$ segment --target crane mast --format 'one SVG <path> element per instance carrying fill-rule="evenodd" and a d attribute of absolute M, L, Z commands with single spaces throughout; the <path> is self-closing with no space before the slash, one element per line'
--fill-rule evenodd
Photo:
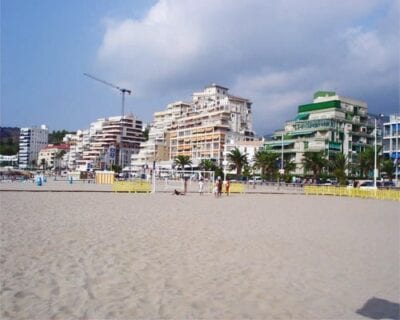
<path fill-rule="evenodd" d="M 120 91 L 122 96 L 122 106 L 121 115 L 124 116 L 125 114 L 125 95 L 126 93 L 130 95 L 131 95 L 132 91 L 128 89 L 122 88 L 106 81 L 96 77 L 92 75 L 87 73 L 84 73 L 82 74 L 94 80 L 104 84 Z"/>

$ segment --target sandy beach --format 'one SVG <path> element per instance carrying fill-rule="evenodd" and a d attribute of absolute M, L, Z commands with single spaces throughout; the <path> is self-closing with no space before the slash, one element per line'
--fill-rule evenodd
<path fill-rule="evenodd" d="M 398 202 L 332 197 L 317 197 L 300 195 L 246 194 L 216 199 L 209 195 L 190 194 L 185 196 L 173 196 L 169 194 L 144 194 L 20 192 L 1 192 L 1 319 L 369 319 L 359 311 L 372 299 L 388 302 L 389 307 L 376 310 L 364 308 L 367 312 L 381 311 L 388 318 L 398 306 L 400 289 L 399 280 L 399 232 L 400 212 Z"/>

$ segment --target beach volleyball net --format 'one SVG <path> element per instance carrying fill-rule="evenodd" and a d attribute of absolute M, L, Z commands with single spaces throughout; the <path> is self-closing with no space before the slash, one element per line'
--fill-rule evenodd
<path fill-rule="evenodd" d="M 175 190 L 182 193 L 199 193 L 201 184 L 200 181 L 202 181 L 202 187 L 203 193 L 208 193 L 212 192 L 212 188 L 214 180 L 214 171 L 189 170 L 161 169 L 160 170 L 156 169 L 154 173 L 151 177 L 152 188 L 153 192 L 167 192 L 174 193 Z"/>

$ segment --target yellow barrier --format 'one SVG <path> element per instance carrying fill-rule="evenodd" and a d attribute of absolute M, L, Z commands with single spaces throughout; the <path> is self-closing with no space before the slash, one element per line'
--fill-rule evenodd
<path fill-rule="evenodd" d="M 115 192 L 127 192 L 131 193 L 132 192 L 136 193 L 140 192 L 143 193 L 148 193 L 152 191 L 151 184 L 147 181 L 115 181 L 112 186 L 112 191 Z"/>
<path fill-rule="evenodd" d="M 230 193 L 244 193 L 245 191 L 245 185 L 240 183 L 231 183 L 230 186 Z"/>
<path fill-rule="evenodd" d="M 96 177 L 95 175 L 96 184 L 113 184 L 114 180 L 114 172 L 112 171 L 96 171 Z"/>
<path fill-rule="evenodd" d="M 370 198 L 374 199 L 385 200 L 400 201 L 400 190 L 394 190 L 388 189 L 386 190 L 382 189 L 372 190 L 368 190 L 357 188 L 336 187 L 328 186 L 305 186 L 304 191 L 306 195 L 324 195 L 343 196 L 365 198 Z"/>

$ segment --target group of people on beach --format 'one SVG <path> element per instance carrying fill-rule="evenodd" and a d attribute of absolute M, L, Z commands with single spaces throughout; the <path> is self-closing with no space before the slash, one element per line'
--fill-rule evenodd
<path fill-rule="evenodd" d="M 222 183 L 221 177 L 218 177 L 216 181 L 213 189 L 213 193 L 215 197 L 221 197 L 222 194 L 223 184 L 225 185 L 225 192 L 227 196 L 229 196 L 230 188 L 230 183 L 229 179 L 228 179 L 223 182 Z"/>
<path fill-rule="evenodd" d="M 216 179 L 213 189 L 213 193 L 216 198 L 221 197 L 222 193 L 223 185 L 225 186 L 225 192 L 228 197 L 230 193 L 230 183 L 229 179 L 223 182 L 220 176 Z M 202 195 L 204 194 L 204 182 L 202 178 L 199 181 L 199 194 Z M 175 189 L 173 193 L 173 195 L 184 195 L 185 193 L 186 192 L 181 192 L 176 189 Z"/>

